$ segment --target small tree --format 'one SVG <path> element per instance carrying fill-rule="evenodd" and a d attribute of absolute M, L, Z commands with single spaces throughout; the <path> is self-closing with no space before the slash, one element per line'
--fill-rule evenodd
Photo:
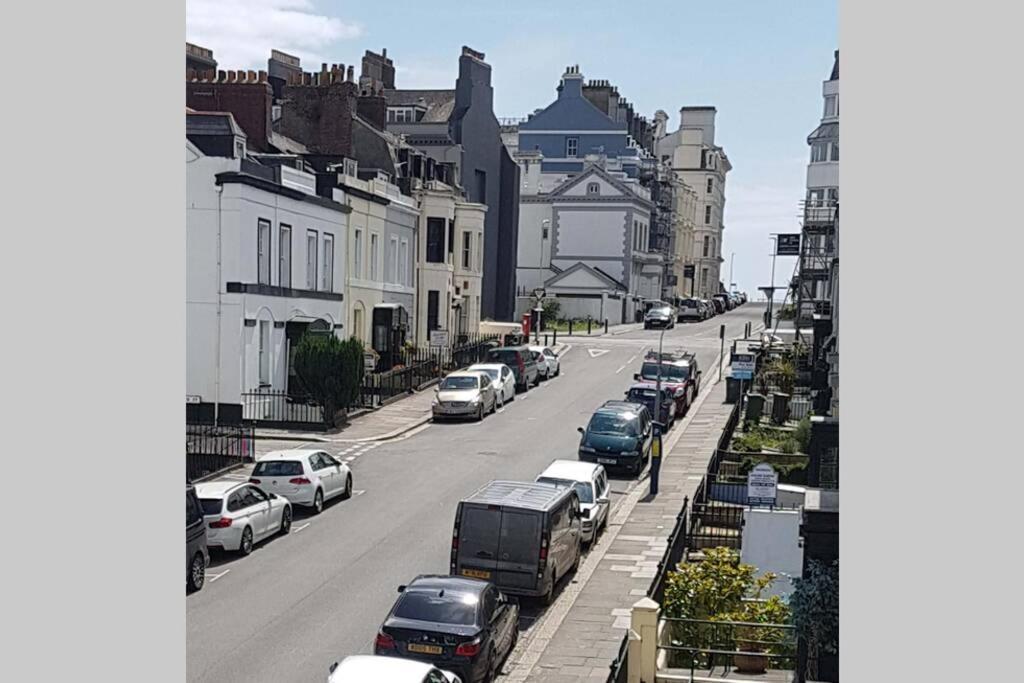
<path fill-rule="evenodd" d="M 543 323 L 545 326 L 556 321 L 560 312 L 561 306 L 559 301 L 554 298 L 545 298 L 542 303 L 542 315 Z"/>
<path fill-rule="evenodd" d="M 295 370 L 304 387 L 324 408 L 326 421 L 333 426 L 337 411 L 347 409 L 357 397 L 363 376 L 363 344 L 354 338 L 344 341 L 331 334 L 306 334 L 301 339 L 295 351 Z"/>

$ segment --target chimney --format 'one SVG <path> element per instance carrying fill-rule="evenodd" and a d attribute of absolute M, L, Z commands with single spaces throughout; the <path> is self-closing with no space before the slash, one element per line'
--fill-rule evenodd
<path fill-rule="evenodd" d="M 197 111 L 230 112 L 247 136 L 249 145 L 256 151 L 268 151 L 271 128 L 271 110 L 273 94 L 265 72 L 231 70 L 214 72 L 196 73 L 192 78 L 190 73 L 186 79 L 186 106 Z"/>
<path fill-rule="evenodd" d="M 582 97 L 582 90 L 583 78 L 578 65 L 567 66 L 565 73 L 563 73 L 559 90 L 559 97 Z"/>
<path fill-rule="evenodd" d="M 683 128 L 700 130 L 703 144 L 710 146 L 715 145 L 715 123 L 716 109 L 712 106 L 691 106 L 680 108 L 680 127 Z"/>
<path fill-rule="evenodd" d="M 296 140 L 306 146 L 314 154 L 326 156 L 352 156 L 352 116 L 357 107 L 357 85 L 344 79 L 345 66 L 341 64 L 321 65 L 321 73 L 315 74 L 306 72 L 283 88 L 279 124 L 281 134 Z"/>

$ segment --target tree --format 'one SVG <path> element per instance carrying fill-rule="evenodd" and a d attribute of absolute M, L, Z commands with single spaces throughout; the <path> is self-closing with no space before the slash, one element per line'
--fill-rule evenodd
<path fill-rule="evenodd" d="M 333 335 L 307 333 L 301 339 L 296 349 L 295 360 L 295 370 L 304 387 L 324 408 L 326 421 L 331 425 L 335 424 L 335 417 L 338 411 L 346 411 L 358 396 L 364 372 L 362 343 L 354 337 L 344 342 Z"/>
<path fill-rule="evenodd" d="M 556 321 L 560 312 L 560 303 L 557 299 L 551 298 L 545 298 L 542 303 L 542 324 L 545 326 Z"/>

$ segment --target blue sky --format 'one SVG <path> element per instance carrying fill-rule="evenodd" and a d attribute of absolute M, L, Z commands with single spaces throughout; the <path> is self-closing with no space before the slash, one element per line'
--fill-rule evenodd
<path fill-rule="evenodd" d="M 836 1 L 795 2 L 791 0 L 677 1 L 652 5 L 596 0 L 585 2 L 522 0 L 515 2 L 345 2 L 338 0 L 188 0 L 186 39 L 212 49 L 222 68 L 265 68 L 271 47 L 298 55 L 311 71 L 323 61 L 358 65 L 364 50 L 386 48 L 396 64 L 398 88 L 453 88 L 462 44 L 483 52 L 493 68 L 496 115 L 515 118 L 550 103 L 564 66 L 577 63 L 586 78 L 608 79 L 648 119 L 660 108 L 670 115 L 670 131 L 678 127 L 678 109 L 685 105 L 714 105 L 717 109 L 716 136 L 734 165 L 726 186 L 723 280 L 728 285 L 731 252 L 735 252 L 734 281 L 751 294 L 770 280 L 770 232 L 798 232 L 798 203 L 803 196 L 808 150 L 806 139 L 822 115 L 821 84 L 831 71 L 834 50 L 838 48 L 838 9 Z M 778 258 L 775 284 L 784 283 L 792 272 L 795 258 Z"/>

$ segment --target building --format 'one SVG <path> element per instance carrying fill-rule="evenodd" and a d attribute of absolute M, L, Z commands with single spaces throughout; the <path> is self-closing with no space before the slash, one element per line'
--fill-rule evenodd
<path fill-rule="evenodd" d="M 217 62 L 214 57 L 212 50 L 205 48 L 186 42 L 186 72 L 190 70 L 201 71 L 209 71 L 217 69 Z"/>
<path fill-rule="evenodd" d="M 464 46 L 459 61 L 459 75 L 454 89 L 434 90 L 403 90 L 395 87 L 393 62 L 384 54 L 367 53 L 366 57 L 373 74 L 379 73 L 386 99 L 388 131 L 405 137 L 405 142 L 423 151 L 437 162 L 454 164 L 459 186 L 468 202 L 486 206 L 482 271 L 481 314 L 484 319 L 511 320 L 514 312 L 519 185 L 518 168 L 502 142 L 501 131 L 493 110 L 493 89 L 491 83 L 491 67 L 484 60 L 486 55 Z"/>
<path fill-rule="evenodd" d="M 285 164 L 267 165 L 246 153 L 247 137 L 230 112 L 191 112 L 186 114 L 186 315 L 187 361 L 186 386 L 191 417 L 238 423 L 243 417 L 243 406 L 250 406 L 255 393 L 302 391 L 295 379 L 291 353 L 303 334 L 313 330 L 342 337 L 346 335 L 346 246 L 350 208 L 338 190 L 328 197 L 318 196 L 314 174 Z"/>
<path fill-rule="evenodd" d="M 701 298 L 708 298 L 721 290 L 722 241 L 726 175 L 732 167 L 722 147 L 718 146 L 715 139 L 715 126 L 716 108 L 708 106 L 689 106 L 680 108 L 680 126 L 677 131 L 659 136 L 653 143 L 661 162 L 669 163 L 684 183 L 695 190 L 698 198 L 696 223 L 694 227 L 690 260 L 694 266 L 694 282 L 690 282 L 689 291 Z M 664 123 L 667 119 L 663 112 L 656 116 L 655 131 L 664 132 Z"/>
<path fill-rule="evenodd" d="M 813 354 L 812 389 L 818 397 L 815 403 L 818 410 L 838 418 L 838 273 L 839 261 L 838 242 L 839 220 L 839 53 L 837 49 L 831 74 L 822 87 L 823 107 L 820 125 L 806 138 L 811 152 L 807 172 L 807 188 L 804 203 L 796 305 L 798 329 L 814 326 Z"/>

